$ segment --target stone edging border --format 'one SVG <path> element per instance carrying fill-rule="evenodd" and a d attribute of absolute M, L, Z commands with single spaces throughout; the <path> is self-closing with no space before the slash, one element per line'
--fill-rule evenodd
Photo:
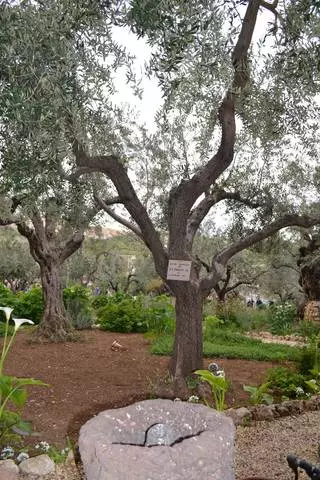
<path fill-rule="evenodd" d="M 224 411 L 225 415 L 231 418 L 236 426 L 242 425 L 243 426 L 249 425 L 251 421 L 271 421 L 282 417 L 301 414 L 305 412 L 320 410 L 320 396 L 314 396 L 307 400 L 288 400 L 279 404 L 263 405 L 265 404 L 236 408 L 238 409 L 230 408 Z"/>

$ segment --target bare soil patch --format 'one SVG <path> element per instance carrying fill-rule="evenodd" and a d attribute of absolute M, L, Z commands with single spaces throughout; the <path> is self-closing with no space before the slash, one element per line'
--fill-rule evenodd
<path fill-rule="evenodd" d="M 49 384 L 48 388 L 32 386 L 24 412 L 24 418 L 31 421 L 38 436 L 35 441 L 44 440 L 57 446 L 64 446 L 67 435 L 76 442 L 80 427 L 92 416 L 105 409 L 118 408 L 143 399 L 152 398 L 153 387 L 159 378 L 164 378 L 168 373 L 169 357 L 151 355 L 148 348 L 149 343 L 141 334 L 117 334 L 95 330 L 81 332 L 81 342 L 58 344 L 30 344 L 30 334 L 19 332 L 7 359 L 6 373 L 17 376 L 40 379 Z M 247 393 L 243 391 L 243 384 L 257 385 L 262 382 L 267 369 L 277 365 L 270 362 L 218 359 L 217 362 L 222 365 L 231 384 L 227 399 L 228 406 L 239 406 L 247 403 Z M 116 340 L 127 349 L 122 351 L 111 350 L 112 343 Z M 204 368 L 209 363 L 216 359 L 205 359 Z"/>

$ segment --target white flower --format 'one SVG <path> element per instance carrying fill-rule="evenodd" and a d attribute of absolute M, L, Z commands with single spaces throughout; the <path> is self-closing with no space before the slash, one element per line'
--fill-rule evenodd
<path fill-rule="evenodd" d="M 200 399 L 199 398 L 199 397 L 195 395 L 192 395 L 188 398 L 188 402 L 197 403 L 198 403 Z"/>
<path fill-rule="evenodd" d="M 0 455 L 1 459 L 7 459 L 14 456 L 14 449 L 11 447 L 9 446 L 5 446 L 1 451 Z"/>
<path fill-rule="evenodd" d="M 6 318 L 7 322 L 10 318 L 11 314 L 13 310 L 11 307 L 0 307 L 0 310 L 4 311 Z"/>
<path fill-rule="evenodd" d="M 298 386 L 299 387 L 296 387 L 295 391 L 297 395 L 303 395 L 304 393 L 304 392 L 303 388 Z"/>
<path fill-rule="evenodd" d="M 20 327 L 22 325 L 25 323 L 31 324 L 34 325 L 34 322 L 28 319 L 20 318 L 13 318 L 13 320 L 15 324 L 15 331 L 17 331 Z"/>
<path fill-rule="evenodd" d="M 315 379 L 311 379 L 310 382 L 310 383 L 315 384 L 317 383 Z"/>
<path fill-rule="evenodd" d="M 21 463 L 23 461 L 29 458 L 29 457 L 28 453 L 24 452 L 20 452 L 16 458 L 17 463 Z"/>
<path fill-rule="evenodd" d="M 42 441 L 34 447 L 37 449 L 43 450 L 41 451 L 45 452 L 48 452 L 49 448 L 50 450 L 50 445 L 46 442 L 44 441 Z"/>

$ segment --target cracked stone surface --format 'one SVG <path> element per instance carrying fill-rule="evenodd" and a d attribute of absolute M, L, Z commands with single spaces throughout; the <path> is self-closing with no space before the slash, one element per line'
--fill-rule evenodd
<path fill-rule="evenodd" d="M 233 462 L 234 444 L 234 426 L 231 419 L 203 405 L 165 400 L 148 400 L 119 409 L 104 411 L 89 421 L 80 429 L 79 448 L 87 480 L 197 480 L 201 478 L 208 480 L 234 480 Z"/>

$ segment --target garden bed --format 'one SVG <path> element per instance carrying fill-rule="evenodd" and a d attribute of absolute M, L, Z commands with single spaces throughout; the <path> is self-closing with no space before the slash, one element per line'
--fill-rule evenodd
<path fill-rule="evenodd" d="M 35 431 L 40 435 L 34 441 L 43 440 L 64 447 L 66 436 L 76 441 L 79 429 L 88 419 L 104 409 L 120 407 L 142 399 L 151 398 L 156 394 L 154 390 L 158 379 L 168 376 L 168 357 L 151 355 L 149 351 L 149 342 L 140 334 L 117 334 L 94 330 L 81 333 L 81 342 L 61 344 L 30 344 L 30 335 L 26 333 L 19 333 L 8 357 L 6 372 L 13 375 L 40 379 L 49 384 L 49 388 L 39 387 L 32 387 L 24 412 L 24 417 L 33 422 Z M 232 385 L 227 396 L 228 407 L 246 405 L 248 401 L 248 394 L 243 391 L 243 384 L 256 385 L 262 382 L 267 369 L 280 364 L 273 362 L 221 359 L 219 361 Z M 115 339 L 126 349 L 116 352 L 110 348 Z M 204 366 L 208 364 L 212 359 L 205 359 Z"/>

